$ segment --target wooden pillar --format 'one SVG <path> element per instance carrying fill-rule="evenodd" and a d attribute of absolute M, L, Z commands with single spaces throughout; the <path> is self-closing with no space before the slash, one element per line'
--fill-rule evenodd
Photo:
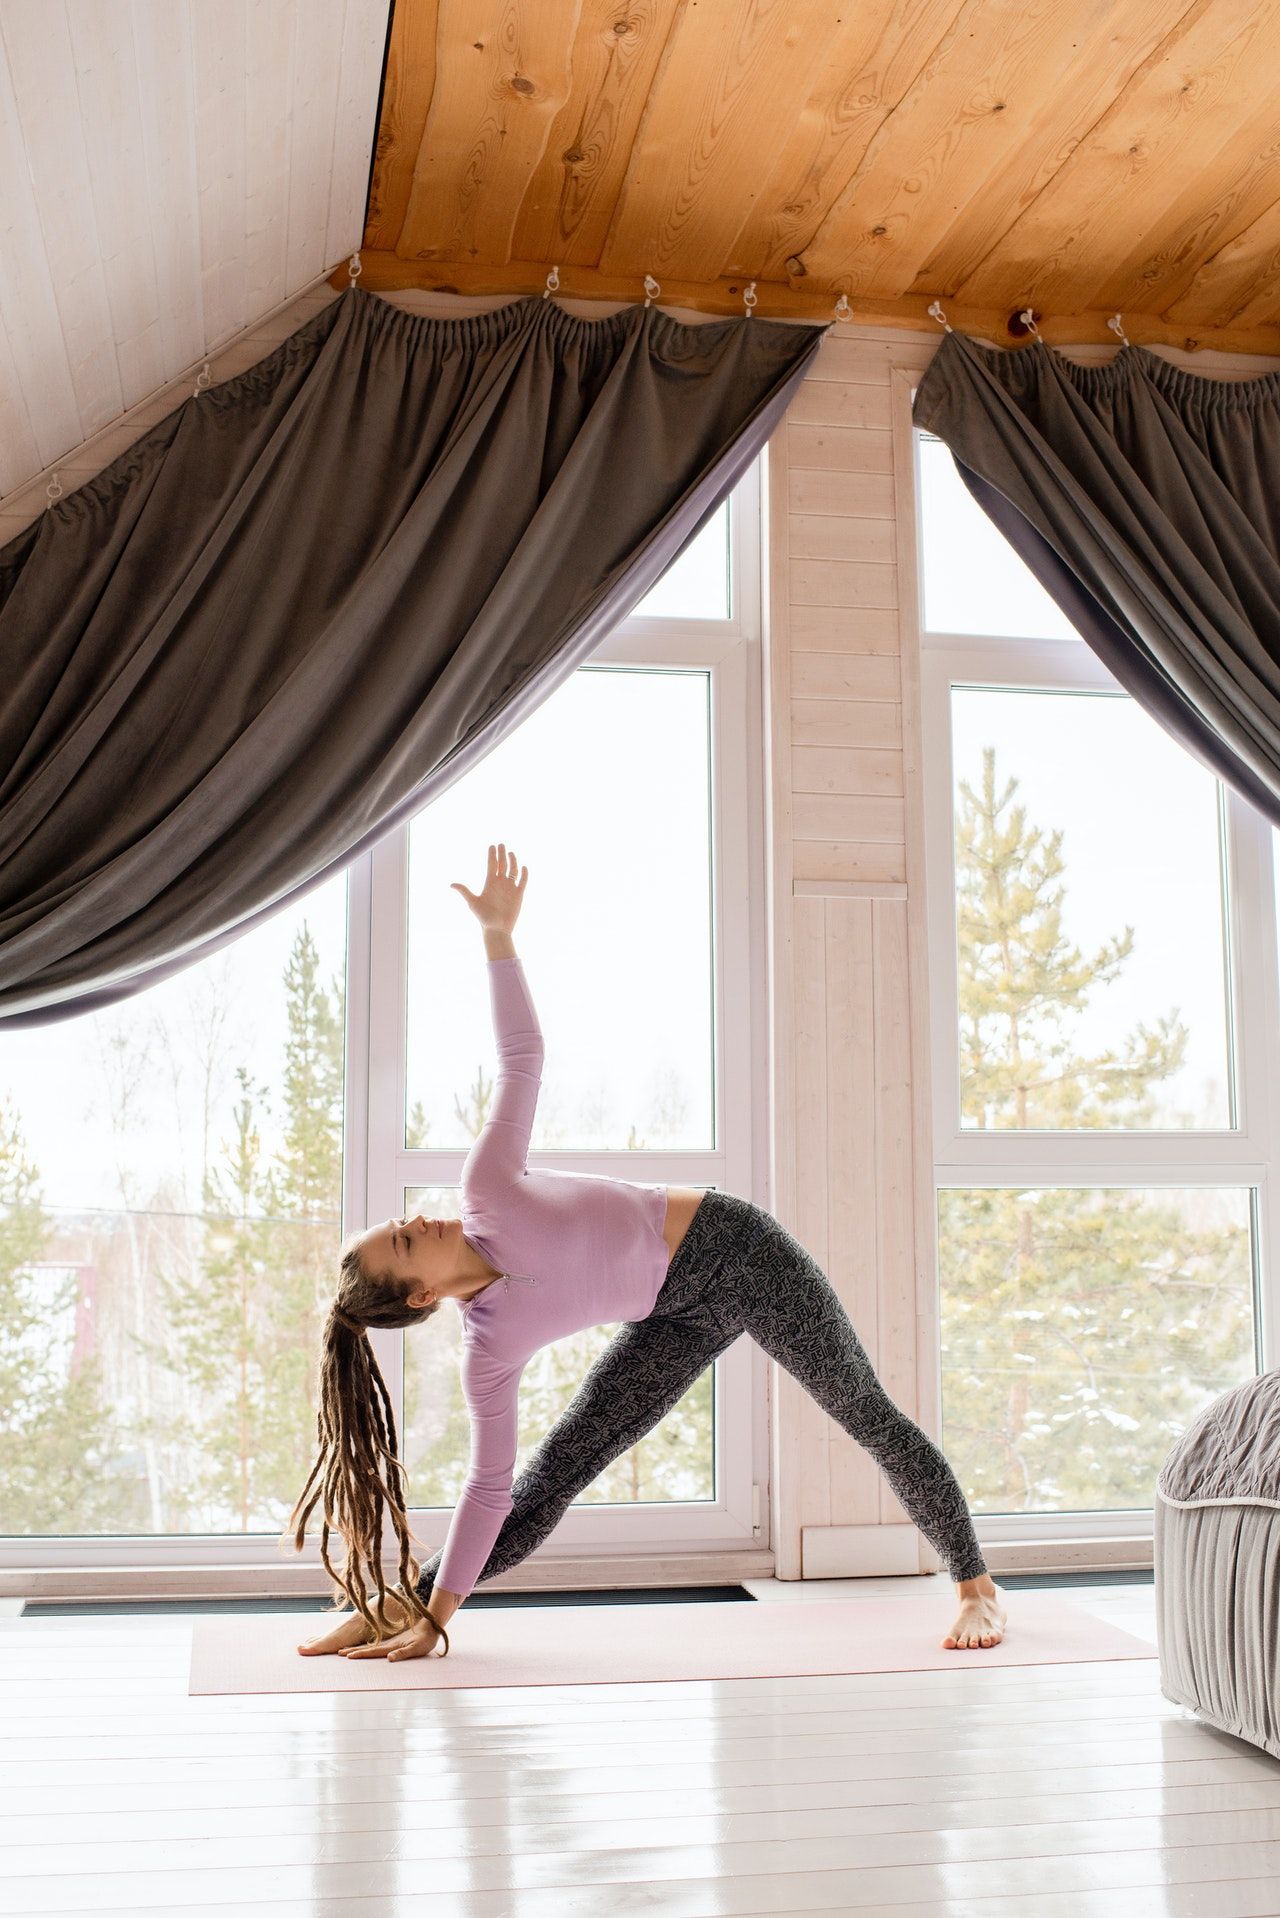
<path fill-rule="evenodd" d="M 924 928 L 923 841 L 911 391 L 937 344 L 883 329 L 830 333 L 769 448 L 765 643 L 771 1016 L 774 1104 L 771 1171 L 774 1211 L 828 1272 L 890 1396 L 936 1439 L 940 1422 Z M 783 1370 L 773 1365 L 772 1540 L 780 1578 L 931 1572 L 942 1563 L 910 1523 L 875 1463 Z"/>

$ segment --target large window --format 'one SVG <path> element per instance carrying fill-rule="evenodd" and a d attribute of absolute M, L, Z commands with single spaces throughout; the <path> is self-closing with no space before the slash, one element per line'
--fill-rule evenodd
<path fill-rule="evenodd" d="M 0 1039 L 0 1563 L 228 1561 L 261 1569 L 245 1589 L 265 1588 L 283 1561 L 277 1538 L 314 1458 L 317 1355 L 342 1235 L 408 1208 L 457 1214 L 461 1168 L 493 1095 L 494 1051 L 483 940 L 452 880 L 479 889 L 488 842 L 513 844 L 532 877 L 517 936 L 548 1046 L 530 1162 L 664 1183 L 751 1189 L 754 1062 L 751 1040 L 752 859 L 760 856 L 758 473 L 755 467 L 626 622 L 485 760 L 338 878 L 208 961 L 112 1009 Z M 589 1552 L 731 1545 L 753 1537 L 750 1348 L 739 1341 L 651 1433 L 589 1487 L 557 1532 L 557 1548 Z M 425 1554 L 442 1542 L 470 1453 L 457 1367 L 461 1315 L 449 1309 L 413 1333 L 374 1335 L 403 1437 L 415 1531 Z M 604 1325 L 536 1354 L 522 1382 L 519 1465 L 555 1418 L 614 1329 Z"/>
<path fill-rule="evenodd" d="M 347 878 L 343 875 L 208 960 L 114 1007 L 0 1039 L 0 1536 L 257 1534 L 280 1527 L 300 1489 L 299 1464 L 315 1448 L 315 1355 L 341 1237 Z"/>
<path fill-rule="evenodd" d="M 1149 1530 L 1156 1475 L 1171 1445 L 1208 1400 L 1267 1364 L 1277 1225 L 1268 1180 L 1276 1163 L 1276 924 L 1270 829 L 1122 691 L 971 498 L 940 441 L 915 433 L 923 612 L 924 746 L 943 1440 L 985 1537 Z"/>

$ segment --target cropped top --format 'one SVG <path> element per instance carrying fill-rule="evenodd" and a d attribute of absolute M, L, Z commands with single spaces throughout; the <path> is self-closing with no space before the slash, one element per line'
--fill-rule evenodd
<path fill-rule="evenodd" d="M 461 1211 L 462 1235 L 502 1274 L 463 1304 L 461 1383 L 470 1418 L 470 1467 L 448 1531 L 434 1585 L 465 1598 L 472 1589 L 512 1503 L 511 1486 L 517 1447 L 517 1392 L 523 1368 L 534 1351 L 569 1334 L 598 1324 L 644 1319 L 652 1309 L 670 1261 L 664 1234 L 667 1187 L 594 1174 L 528 1168 L 526 1161 L 544 1059 L 543 1039 L 520 959 L 511 956 L 487 961 L 498 1064 L 497 1084 L 488 1119 L 463 1163 Z"/>

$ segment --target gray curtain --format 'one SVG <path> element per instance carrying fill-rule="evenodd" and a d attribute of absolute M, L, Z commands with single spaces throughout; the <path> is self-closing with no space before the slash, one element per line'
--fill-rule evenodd
<path fill-rule="evenodd" d="M 322 883 L 459 778 L 545 699 L 645 594 L 734 486 L 776 426 L 827 328 L 745 317 L 688 325 L 641 303 L 589 321 L 536 294 L 469 318 L 420 317 L 351 287 L 247 372 L 188 399 L 100 474 L 54 505 L 0 553 L 0 1028 L 36 1026 L 123 999 L 196 962 Z"/>
<path fill-rule="evenodd" d="M 1280 825 L 1280 372 L 1235 382 L 1191 372 L 1142 347 L 1126 345 L 1107 364 L 1080 366 L 1038 340 L 1025 349 L 992 348 L 954 331 L 946 333 L 917 390 L 912 417 L 947 445 L 968 488 L 1114 676 L 1166 730 L 1273 822 Z"/>

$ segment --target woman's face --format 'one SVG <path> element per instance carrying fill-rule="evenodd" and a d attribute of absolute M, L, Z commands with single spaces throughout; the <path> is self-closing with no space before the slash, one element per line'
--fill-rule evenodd
<path fill-rule="evenodd" d="M 456 1291 L 461 1274 L 461 1258 L 464 1248 L 460 1218 L 431 1218 L 418 1215 L 391 1219 L 366 1233 L 361 1241 L 363 1265 L 371 1272 L 387 1271 L 400 1278 L 415 1281 L 406 1298 L 406 1304 L 418 1309 Z"/>

